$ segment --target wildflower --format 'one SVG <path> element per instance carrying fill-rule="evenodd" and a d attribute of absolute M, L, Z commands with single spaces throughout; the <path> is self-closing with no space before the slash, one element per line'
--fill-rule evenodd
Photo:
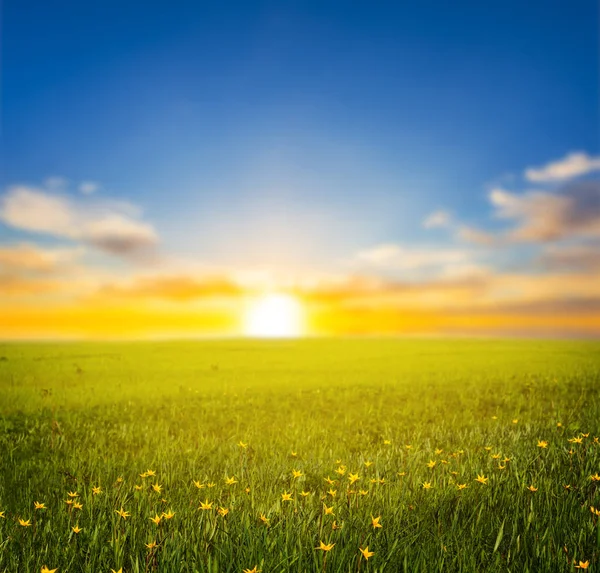
<path fill-rule="evenodd" d="M 73 504 L 73 500 L 71 499 L 66 499 L 65 502 L 68 506 L 71 506 Z"/>
<path fill-rule="evenodd" d="M 562 427 L 562 423 L 561 422 L 557 422 L 557 428 L 558 428 Z"/>
<path fill-rule="evenodd" d="M 121 518 L 125 519 L 130 516 L 130 513 L 121 508 L 120 510 L 115 510 L 115 514 L 116 512 Z"/>
<path fill-rule="evenodd" d="M 146 472 L 142 472 L 144 473 L 139 474 L 140 478 L 144 479 L 149 476 L 148 475 Z"/>
<path fill-rule="evenodd" d="M 590 479 L 595 482 L 600 482 L 600 476 L 597 471 L 595 474 L 590 476 Z"/>
<path fill-rule="evenodd" d="M 368 495 L 368 490 L 359 490 L 359 495 L 364 496 Z"/>
<path fill-rule="evenodd" d="M 71 498 L 79 497 L 79 494 L 76 492 L 68 492 L 68 497 Z"/>
<path fill-rule="evenodd" d="M 238 444 L 239 447 L 243 449 L 246 449 L 248 445 L 247 443 L 243 443 L 241 440 Z"/>
<path fill-rule="evenodd" d="M 596 516 L 599 517 L 600 517 L 600 509 L 594 508 L 596 507 L 591 506 L 590 509 L 591 513 Z"/>
<path fill-rule="evenodd" d="M 335 480 L 333 480 L 328 476 L 329 477 L 323 479 L 330 485 L 333 485 L 335 482 Z"/>
<path fill-rule="evenodd" d="M 77 523 L 76 526 L 72 527 L 72 531 L 76 534 L 79 534 L 82 530 L 83 529 L 79 527 Z"/>
<path fill-rule="evenodd" d="M 215 486 L 216 484 L 214 482 L 210 482 L 206 484 L 208 488 L 216 487 Z"/>
<path fill-rule="evenodd" d="M 30 519 L 26 520 L 19 518 L 18 517 L 18 521 L 21 526 L 25 527 L 29 527 L 32 525 Z"/>
<path fill-rule="evenodd" d="M 219 507 L 218 510 L 217 510 L 220 516 L 224 517 L 229 513 L 229 509 L 221 507 Z"/>
<path fill-rule="evenodd" d="M 422 486 L 424 490 L 425 489 L 431 489 L 432 487 L 431 482 L 423 482 Z"/>
<path fill-rule="evenodd" d="M 123 573 L 123 571 L 121 567 L 118 571 L 116 571 L 112 569 L 111 568 L 111 573 Z"/>
<path fill-rule="evenodd" d="M 329 507 L 328 508 L 326 504 L 323 504 L 324 511 L 325 515 L 334 515 L 333 509 L 335 508 L 333 506 Z"/>
<path fill-rule="evenodd" d="M 468 487 L 466 483 L 462 483 L 464 484 L 457 484 L 457 489 L 460 490 L 466 489 Z"/>
<path fill-rule="evenodd" d="M 338 526 L 337 521 L 334 520 L 332 524 L 332 530 L 338 530 L 342 529 L 343 525 L 339 525 Z"/>
<path fill-rule="evenodd" d="M 295 457 L 294 458 L 298 456 L 297 452 L 295 451 L 291 451 L 290 453 L 291 457 Z"/>
<path fill-rule="evenodd" d="M 92 486 L 92 491 L 93 495 L 98 495 L 102 493 L 102 490 L 100 486 L 94 486 L 93 488 Z"/>
<path fill-rule="evenodd" d="M 528 490 L 532 492 L 534 492 L 538 491 L 538 488 L 537 488 L 532 485 L 531 485 L 527 487 Z"/>
<path fill-rule="evenodd" d="M 344 466 L 340 466 L 334 471 L 337 473 L 341 476 L 345 475 L 346 471 L 346 467 Z"/>
<path fill-rule="evenodd" d="M 154 477 L 156 474 L 157 473 L 153 470 L 147 469 L 146 471 L 146 475 L 149 477 Z"/>
<path fill-rule="evenodd" d="M 310 492 L 305 491 L 301 491 L 303 492 L 300 492 L 300 494 L 302 497 L 306 497 L 310 495 Z"/>
<path fill-rule="evenodd" d="M 73 502 L 73 508 L 78 510 L 82 510 L 83 506 L 83 504 L 78 502 Z"/>
<path fill-rule="evenodd" d="M 478 474 L 476 479 L 474 480 L 482 484 L 487 484 L 489 478 L 485 477 L 484 475 L 480 475 Z"/>
<path fill-rule="evenodd" d="M 143 486 L 141 485 L 134 485 L 134 489 L 137 491 L 141 491 L 143 488 Z"/>
<path fill-rule="evenodd" d="M 163 512 L 162 515 L 163 518 L 169 520 L 173 518 L 175 514 L 176 513 L 170 510 L 167 513 Z"/>
<path fill-rule="evenodd" d="M 356 474 L 349 473 L 349 474 L 348 478 L 351 485 L 353 484 L 360 479 L 357 472 Z"/>
<path fill-rule="evenodd" d="M 5 511 L 0 511 L 0 518 L 5 518 Z"/>
<path fill-rule="evenodd" d="M 157 547 L 157 545 L 156 541 L 151 541 L 153 542 L 147 543 L 145 545 L 146 547 L 151 550 Z"/>
<path fill-rule="evenodd" d="M 46 566 L 44 564 L 41 569 L 41 573 L 54 573 L 59 570 L 57 569 L 50 569 Z"/>
<path fill-rule="evenodd" d="M 518 423 L 518 419 L 513 419 L 512 422 L 513 424 L 517 424 Z"/>
<path fill-rule="evenodd" d="M 372 525 L 374 529 L 381 528 L 382 528 L 382 526 L 380 522 L 381 516 L 376 517 L 376 518 L 372 516 Z"/>
<path fill-rule="evenodd" d="M 265 515 L 261 513 L 260 515 L 260 519 L 266 526 L 270 526 L 270 519 L 265 516 Z"/>
<path fill-rule="evenodd" d="M 383 442 L 384 445 L 391 445 L 391 440 L 387 439 L 386 438 Z"/>
<path fill-rule="evenodd" d="M 574 437 L 567 440 L 571 443 L 582 444 L 583 440 L 583 438 L 581 437 Z"/>
<path fill-rule="evenodd" d="M 406 474 L 406 472 L 402 471 L 403 472 L 399 472 L 396 474 L 400 477 L 404 477 Z"/>
<path fill-rule="evenodd" d="M 300 470 L 294 470 L 296 469 L 292 470 L 292 477 L 295 479 L 300 477 L 304 475 L 303 474 Z"/>
<path fill-rule="evenodd" d="M 245 491 L 246 494 L 250 494 L 251 490 L 250 487 L 246 487 L 244 491 Z"/>
<path fill-rule="evenodd" d="M 285 492 L 281 494 L 282 500 L 281 500 L 282 502 L 287 501 L 292 501 L 293 499 L 291 493 L 287 493 Z"/>
<path fill-rule="evenodd" d="M 544 440 L 538 440 L 537 446 L 544 449 L 548 447 L 548 442 Z"/>
<path fill-rule="evenodd" d="M 124 478 L 121 476 L 117 478 L 116 483 L 120 484 L 121 483 L 124 481 Z"/>
<path fill-rule="evenodd" d="M 331 497 L 335 497 L 337 493 L 337 490 L 333 490 L 331 487 L 327 492 Z"/>
<path fill-rule="evenodd" d="M 326 544 L 322 541 L 320 541 L 320 546 L 315 549 L 321 550 L 325 552 L 327 552 L 331 550 L 334 547 L 335 543 L 330 544 Z"/>
<path fill-rule="evenodd" d="M 161 493 L 162 489 L 162 486 L 157 483 L 156 483 L 152 485 L 152 489 L 157 493 Z"/>
<path fill-rule="evenodd" d="M 225 484 L 228 485 L 232 485 L 236 483 L 237 483 L 237 481 L 234 476 L 230 477 L 225 479 Z"/>
<path fill-rule="evenodd" d="M 46 509 L 45 503 L 41 503 L 37 501 L 35 501 L 34 504 L 34 509 L 37 510 L 42 509 Z"/>
<path fill-rule="evenodd" d="M 204 504 L 202 501 L 200 504 L 199 509 L 204 510 L 211 510 L 213 505 L 213 502 L 208 502 L 208 500 L 205 500 Z"/>
<path fill-rule="evenodd" d="M 571 490 L 572 486 L 570 484 L 567 484 L 563 485 L 563 487 L 565 490 Z"/>
<path fill-rule="evenodd" d="M 359 549 L 364 558 L 367 560 L 374 555 L 374 552 L 369 551 L 369 547 L 368 546 L 364 549 L 360 548 Z"/>
<path fill-rule="evenodd" d="M 588 560 L 584 562 L 580 560 L 578 565 L 575 565 L 575 568 L 584 569 L 588 569 L 589 565 L 589 560 Z"/>
<path fill-rule="evenodd" d="M 503 470 L 506 469 L 506 465 L 504 464 L 505 465 L 501 464 L 498 464 L 498 468 L 499 470 Z"/>
<path fill-rule="evenodd" d="M 371 461 L 365 461 L 364 464 L 366 468 L 369 468 L 372 464 L 373 466 L 373 462 Z"/>
<path fill-rule="evenodd" d="M 406 446 L 405 444 L 405 448 L 409 450 L 412 449 L 412 445 L 411 444 L 407 444 Z"/>
<path fill-rule="evenodd" d="M 157 514 L 153 517 L 148 518 L 156 525 L 158 525 L 161 523 L 162 517 Z"/>
<path fill-rule="evenodd" d="M 431 460 L 426 464 L 428 468 L 433 469 L 435 467 L 436 463 L 436 461 Z"/>
<path fill-rule="evenodd" d="M 491 458 L 495 460 L 498 460 L 500 458 L 500 454 L 496 454 L 498 453 L 494 454 L 491 454 Z"/>
<path fill-rule="evenodd" d="M 253 566 L 255 567 L 251 569 L 245 569 L 244 568 L 243 573 L 259 573 L 263 570 L 257 569 L 257 566 Z"/>
<path fill-rule="evenodd" d="M 587 433 L 583 433 L 579 434 L 581 435 L 581 437 L 585 438 L 589 437 L 590 433 L 589 432 Z"/>
<path fill-rule="evenodd" d="M 193 481 L 193 482 L 196 488 L 201 489 L 205 487 L 200 481 L 194 480 Z"/>
<path fill-rule="evenodd" d="M 497 420 L 499 418 L 495 415 L 491 417 L 493 420 Z"/>

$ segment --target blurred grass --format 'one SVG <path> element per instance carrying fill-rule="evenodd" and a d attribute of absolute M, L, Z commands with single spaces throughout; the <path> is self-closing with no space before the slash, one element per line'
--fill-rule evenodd
<path fill-rule="evenodd" d="M 264 571 L 522 571 L 572 571 L 579 560 L 590 560 L 590 570 L 600 566 L 600 532 L 589 506 L 600 507 L 599 483 L 590 478 L 600 467 L 600 371 L 600 343 L 591 341 L 341 339 L 337 340 L 225 341 L 134 343 L 0 344 L 0 509 L 0 571 L 38 572 L 44 564 L 61 572 L 158 571 L 242 571 L 256 566 Z M 68 509 L 66 492 L 77 490 L 83 509 Z M 149 518 L 170 509 L 176 513 L 156 526 Z M 326 554 L 315 549 L 321 540 L 337 544 Z M 376 554 L 366 562 L 358 551 L 367 545 Z M 383 529 L 373 529 L 370 516 L 382 516 Z M 334 506 L 335 516 L 323 516 L 323 502 Z M 197 510 L 204 499 L 214 502 L 212 511 Z M 33 527 L 20 527 L 17 518 L 36 520 Z M 114 512 L 123 507 L 132 514 L 125 521 Z M 360 480 L 349 487 L 348 472 L 359 474 Z M 486 486 L 474 481 L 479 473 L 490 479 Z M 293 502 L 281 502 L 283 492 L 292 492 Z M 45 502 L 47 509 L 33 510 L 33 501 Z M 216 506 L 231 510 L 225 517 L 215 512 Z M 237 483 L 228 487 L 223 479 L 234 475 Z M 271 519 L 269 528 L 259 519 L 261 512 Z M 84 529 L 77 535 L 70 529 L 76 522 Z M 159 547 L 149 550 L 144 544 L 157 540 Z M 157 476 L 139 477 L 149 467 Z M 97 496 L 91 491 L 98 484 L 104 491 Z M 567 441 L 584 433 L 580 444 Z M 548 441 L 548 448 L 538 448 L 538 440 Z M 304 474 L 294 480 L 293 468 Z M 331 487 L 324 478 L 338 480 Z"/>

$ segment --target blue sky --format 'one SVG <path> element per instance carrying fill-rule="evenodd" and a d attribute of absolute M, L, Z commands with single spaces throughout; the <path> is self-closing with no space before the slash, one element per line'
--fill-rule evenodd
<path fill-rule="evenodd" d="M 129 201 L 160 237 L 161 251 L 205 262 L 221 262 L 324 267 L 353 257 L 357 252 L 384 244 L 444 246 L 461 242 L 444 224 L 424 229 L 423 222 L 430 213 L 443 209 L 463 224 L 492 232 L 502 228 L 503 219 L 494 216 L 488 193 L 496 186 L 521 194 L 536 186 L 524 179 L 525 169 L 545 166 L 578 151 L 592 158 L 599 152 L 598 68 L 598 10 L 596 2 L 511 1 L 495 4 L 484 2 L 179 2 L 173 5 L 154 2 L 46 2 L 26 0 L 3 5 L 2 127 L 3 191 L 20 184 L 81 201 L 80 183 L 95 182 L 94 199 Z M 43 245 L 63 244 L 65 237 L 55 233 L 31 234 L 31 227 L 0 223 L 0 240 L 9 245 L 25 241 Z M 519 260 L 525 250 L 494 254 L 495 265 Z M 46 185 L 49 177 L 63 178 L 65 183 Z M 581 171 L 585 178 L 598 169 Z"/>

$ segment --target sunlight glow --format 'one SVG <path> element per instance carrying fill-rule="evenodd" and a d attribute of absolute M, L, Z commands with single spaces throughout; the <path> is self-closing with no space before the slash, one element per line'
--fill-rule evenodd
<path fill-rule="evenodd" d="M 244 321 L 244 335 L 252 337 L 266 337 L 273 338 L 296 337 L 303 335 L 304 311 L 299 300 L 293 296 L 282 294 L 268 294 L 252 301 L 245 314 Z"/>

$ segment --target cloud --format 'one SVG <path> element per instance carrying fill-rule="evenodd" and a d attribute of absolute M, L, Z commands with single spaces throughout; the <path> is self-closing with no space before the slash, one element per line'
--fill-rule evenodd
<path fill-rule="evenodd" d="M 568 272 L 600 272 L 600 244 L 577 244 L 575 245 L 550 245 L 545 248 L 538 261 L 542 268 L 549 271 Z"/>
<path fill-rule="evenodd" d="M 452 222 L 452 218 L 450 214 L 446 211 L 442 210 L 438 210 L 430 214 L 423 222 L 423 227 L 428 229 L 433 228 L 440 228 L 449 227 Z"/>
<path fill-rule="evenodd" d="M 528 168 L 525 172 L 525 176 L 527 180 L 538 183 L 543 182 L 558 182 L 584 175 L 591 172 L 600 170 L 600 157 L 591 157 L 583 152 L 573 152 L 559 160 L 551 162 L 539 168 Z"/>
<path fill-rule="evenodd" d="M 84 181 L 80 183 L 78 188 L 81 193 L 85 195 L 89 195 L 95 193 L 100 187 L 99 183 L 92 181 Z"/>
<path fill-rule="evenodd" d="M 492 234 L 476 228 L 467 226 L 460 226 L 457 230 L 457 237 L 465 241 L 485 246 L 494 246 L 497 242 L 496 237 Z"/>
<path fill-rule="evenodd" d="M 201 277 L 182 276 L 163 276 L 139 277 L 126 284 L 112 284 L 106 285 L 99 290 L 97 296 L 108 299 L 158 299 L 183 302 L 199 299 L 240 296 L 244 291 L 240 286 L 228 278 L 219 276 Z"/>
<path fill-rule="evenodd" d="M 61 237 L 83 242 L 110 254 L 134 258 L 147 255 L 153 251 L 158 242 L 158 235 L 150 224 L 140 220 L 136 208 L 126 203 L 106 201 L 76 201 L 66 196 L 40 189 L 24 186 L 12 186 L 0 201 L 0 220 L 9 226 L 26 231 Z"/>
<path fill-rule="evenodd" d="M 0 246 L 0 272 L 14 272 L 18 271 L 42 273 L 49 273 L 54 272 L 74 263 L 83 254 L 83 249 L 79 248 L 62 249 L 56 248 L 52 249 L 39 247 L 29 243 L 22 243 L 17 245 L 5 246 Z"/>

